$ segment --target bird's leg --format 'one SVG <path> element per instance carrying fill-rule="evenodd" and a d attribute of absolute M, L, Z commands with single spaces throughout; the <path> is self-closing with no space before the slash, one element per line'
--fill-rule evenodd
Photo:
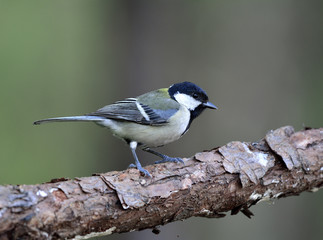
<path fill-rule="evenodd" d="M 129 143 L 130 147 L 130 148 L 132 152 L 133 156 L 135 160 L 135 166 L 140 172 L 144 174 L 144 176 L 148 176 L 151 177 L 150 173 L 145 169 L 142 167 L 139 161 L 135 151 L 138 144 L 136 143 L 138 142 L 133 141 Z M 132 167 L 134 165 L 132 164 L 128 167 Z"/>
<path fill-rule="evenodd" d="M 151 148 L 146 147 L 146 148 L 141 149 L 147 152 L 151 153 L 162 158 L 163 159 L 155 162 L 156 164 L 168 162 L 172 162 L 179 163 L 177 162 L 184 163 L 184 162 L 181 158 L 175 157 L 170 157 L 166 155 L 160 153 L 150 149 Z"/>

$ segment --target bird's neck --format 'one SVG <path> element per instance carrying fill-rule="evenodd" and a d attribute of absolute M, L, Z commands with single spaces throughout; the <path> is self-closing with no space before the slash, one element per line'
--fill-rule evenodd
<path fill-rule="evenodd" d="M 190 120 L 188 124 L 186 129 L 183 134 L 185 134 L 188 130 L 193 120 L 196 118 L 204 111 L 205 107 L 204 108 L 201 104 L 201 106 L 199 106 L 193 110 L 190 111 Z"/>

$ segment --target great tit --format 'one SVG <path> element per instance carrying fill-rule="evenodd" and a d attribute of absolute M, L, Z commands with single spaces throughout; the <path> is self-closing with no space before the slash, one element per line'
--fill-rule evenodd
<path fill-rule="evenodd" d="M 150 173 L 141 166 L 135 151 L 137 146 L 141 146 L 143 150 L 159 156 L 163 159 L 155 163 L 172 162 L 183 162 L 182 158 L 174 158 L 157 152 L 150 149 L 152 147 L 159 147 L 177 140 L 187 132 L 193 120 L 201 114 L 205 108 L 218 109 L 215 105 L 208 101 L 208 97 L 205 91 L 196 85 L 190 82 L 183 82 L 171 85 L 169 88 L 164 88 L 149 92 L 134 98 L 128 98 L 103 107 L 94 112 L 81 116 L 58 117 L 45 119 L 33 122 L 36 125 L 48 122 L 83 121 L 89 121 L 108 128 L 117 137 L 122 139 L 129 145 L 135 160 L 135 165 L 131 164 L 131 166 L 135 167 L 146 176 L 151 177 Z"/>

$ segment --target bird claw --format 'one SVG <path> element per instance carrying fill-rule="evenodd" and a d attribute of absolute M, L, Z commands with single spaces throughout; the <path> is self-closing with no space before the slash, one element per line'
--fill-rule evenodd
<path fill-rule="evenodd" d="M 137 168 L 135 164 L 134 165 L 133 163 L 129 165 L 128 168 Z"/>
<path fill-rule="evenodd" d="M 144 177 L 148 176 L 149 178 L 153 178 L 152 177 L 148 170 L 147 170 L 143 168 L 139 169 L 138 169 L 144 176 Z"/>
<path fill-rule="evenodd" d="M 180 163 L 184 164 L 184 160 L 183 162 L 182 158 L 174 157 L 164 156 L 162 160 L 156 161 L 155 164 L 158 164 L 168 162 Z"/>
<path fill-rule="evenodd" d="M 134 164 L 131 164 L 127 167 L 130 168 L 137 168 L 144 176 L 144 177 L 148 176 L 148 177 L 152 178 L 151 173 L 150 175 L 149 171 L 141 167 L 139 167 Z"/>

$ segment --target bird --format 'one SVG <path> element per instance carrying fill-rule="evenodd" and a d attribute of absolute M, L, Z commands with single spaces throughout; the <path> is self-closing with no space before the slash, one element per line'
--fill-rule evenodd
<path fill-rule="evenodd" d="M 187 82 L 176 83 L 167 88 L 163 88 L 146 93 L 134 98 L 128 98 L 105 106 L 91 113 L 78 116 L 56 117 L 39 120 L 34 122 L 34 125 L 51 122 L 61 122 L 78 121 L 93 122 L 109 129 L 113 135 L 125 141 L 129 145 L 136 164 L 130 164 L 130 167 L 135 167 L 145 176 L 152 177 L 148 170 L 143 168 L 137 156 L 136 150 L 139 145 L 142 150 L 158 156 L 162 159 L 154 163 L 163 163 L 168 162 L 183 163 L 183 159 L 176 157 L 170 157 L 151 149 L 152 148 L 160 147 L 177 140 L 183 136 L 189 129 L 193 120 L 199 116 L 206 108 L 213 109 L 218 109 L 215 105 L 209 101 L 207 94 L 202 88 L 193 83 Z"/>

